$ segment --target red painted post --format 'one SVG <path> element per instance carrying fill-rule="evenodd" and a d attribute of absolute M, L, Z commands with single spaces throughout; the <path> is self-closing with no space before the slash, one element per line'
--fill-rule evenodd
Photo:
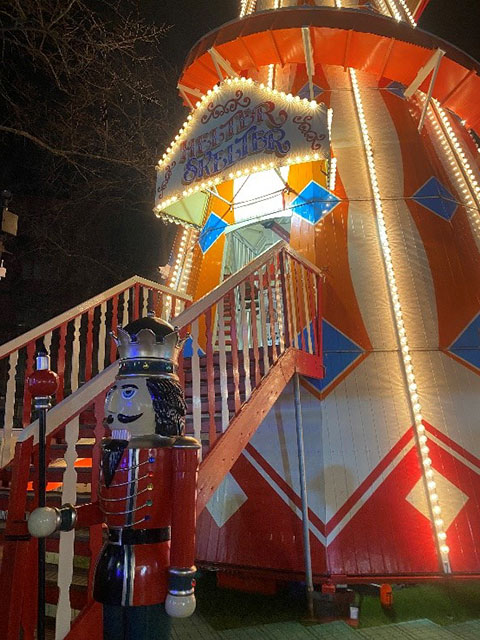
<path fill-rule="evenodd" d="M 140 315 L 140 285 L 139 283 L 135 283 L 133 290 L 134 299 L 133 302 L 133 320 L 135 320 L 139 319 Z"/>
<path fill-rule="evenodd" d="M 249 277 L 248 281 L 250 285 L 250 318 L 252 334 L 254 361 L 255 383 L 257 387 L 260 382 L 259 353 L 258 344 L 257 315 L 255 299 L 256 298 L 255 293 L 256 287 L 253 273 Z"/>
<path fill-rule="evenodd" d="M 291 346 L 291 329 L 290 310 L 288 301 L 289 299 L 287 295 L 286 270 L 285 252 L 283 250 L 279 256 L 280 278 L 281 284 L 283 315 L 284 313 L 283 322 L 284 330 L 285 334 L 284 339 L 286 346 Z"/>
<path fill-rule="evenodd" d="M 57 362 L 57 374 L 59 378 L 59 387 L 56 396 L 57 403 L 64 399 L 64 377 L 65 371 L 66 349 L 66 343 L 67 323 L 65 323 L 59 327 L 59 344 Z"/>
<path fill-rule="evenodd" d="M 323 310 L 322 307 L 322 293 L 323 281 L 321 276 L 317 275 L 316 278 L 316 283 L 317 295 L 316 306 L 317 334 L 318 338 L 317 349 L 317 354 L 321 359 L 323 365 L 323 344 L 322 321 Z"/>
<path fill-rule="evenodd" d="M 274 272 L 274 266 L 273 262 L 266 265 L 267 286 L 268 302 L 269 313 L 270 323 L 270 331 L 272 342 L 272 354 L 273 364 L 277 359 L 277 349 L 276 344 L 275 325 L 275 321 L 276 317 L 273 303 L 272 280 L 275 277 Z"/>
<path fill-rule="evenodd" d="M 298 323 L 297 328 L 300 333 L 300 349 L 307 352 L 307 342 L 305 338 L 305 333 L 304 331 L 306 323 L 304 308 L 302 280 L 302 266 L 294 259 L 292 259 L 292 273 L 294 274 L 293 281 L 294 303 L 294 307 L 293 311 L 296 315 Z"/>
<path fill-rule="evenodd" d="M 209 447 L 212 447 L 216 440 L 215 401 L 215 386 L 214 373 L 213 356 L 212 323 L 212 309 L 211 307 L 205 312 L 206 342 L 207 372 L 207 386 L 209 413 Z"/>
<path fill-rule="evenodd" d="M 234 290 L 232 290 L 227 294 L 230 304 L 231 326 L 231 343 L 232 365 L 234 385 L 234 399 L 235 413 L 238 413 L 241 405 L 239 389 L 239 378 L 238 355 L 238 342 L 237 335 L 236 316 L 235 297 Z M 258 345 L 257 347 L 257 356 L 258 354 Z"/>
<path fill-rule="evenodd" d="M 309 313 L 311 323 L 313 328 L 314 343 L 313 348 L 313 353 L 316 353 L 318 341 L 318 328 L 316 320 L 317 316 L 315 306 L 316 308 L 315 293 L 315 277 L 314 273 L 307 269 L 305 273 L 307 284 L 307 294 Z"/>
<path fill-rule="evenodd" d="M 32 538 L 28 546 L 25 551 L 27 570 L 25 576 L 25 580 L 22 607 L 22 620 L 23 640 L 36 640 L 36 636 L 35 629 L 38 616 L 38 604 L 36 596 L 38 585 L 38 579 L 37 572 L 30 569 L 36 564 L 38 552 L 38 539 Z"/>
<path fill-rule="evenodd" d="M 34 357 L 36 348 L 35 339 L 27 345 L 26 351 L 27 353 L 25 367 L 24 387 L 23 402 L 23 414 L 22 423 L 24 427 L 28 426 L 31 421 L 31 409 L 32 397 L 27 382 L 28 378 L 33 372 Z"/>
<path fill-rule="evenodd" d="M 91 380 L 92 375 L 92 369 L 93 347 L 93 334 L 94 308 L 90 308 L 87 312 L 87 331 L 86 335 L 85 358 L 85 381 Z"/>
<path fill-rule="evenodd" d="M 18 640 L 20 632 L 23 596 L 27 580 L 27 569 L 32 573 L 32 568 L 28 566 L 28 558 L 27 549 L 32 542 L 26 526 L 25 516 L 27 497 L 27 491 L 33 442 L 33 437 L 23 442 L 16 442 L 6 526 L 4 537 L 3 557 L 0 569 L 0 618 L 3 624 L 2 633 L 5 640 Z M 31 606 L 36 602 L 34 597 Z"/>

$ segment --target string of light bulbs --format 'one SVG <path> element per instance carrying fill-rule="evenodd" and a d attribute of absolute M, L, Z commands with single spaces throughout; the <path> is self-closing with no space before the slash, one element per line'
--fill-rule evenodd
<path fill-rule="evenodd" d="M 436 115 L 444 134 L 448 140 L 453 153 L 457 161 L 461 171 L 470 190 L 472 197 L 476 205 L 480 210 L 480 188 L 476 173 L 468 159 L 464 149 L 453 128 L 447 112 L 442 108 L 437 100 L 433 98 L 432 103 L 432 108 Z"/>
<path fill-rule="evenodd" d="M 239 17 L 242 18 L 247 15 L 251 14 L 254 10 L 256 5 L 256 0 L 241 0 L 240 7 L 240 12 Z"/>
<path fill-rule="evenodd" d="M 188 135 L 194 123 L 194 116 L 190 114 L 157 164 L 157 171 L 161 170 L 166 166 L 177 149 Z M 208 180 L 185 189 L 180 193 L 172 196 L 156 206 L 154 210 L 157 214 L 164 209 L 184 197 L 205 189 L 219 184 L 224 181 L 225 177 L 217 176 Z M 207 102 L 214 95 L 219 93 L 225 86 L 236 85 L 245 86 L 254 84 L 254 80 L 250 78 L 239 77 L 233 78 L 229 77 L 219 84 L 208 90 L 196 104 L 197 109 Z M 269 91 L 277 98 L 290 102 L 301 103 L 312 111 L 322 108 L 315 100 L 310 100 L 290 93 L 286 93 L 273 88 Z M 280 166 L 279 163 L 270 162 L 255 164 L 229 173 L 229 179 Z M 283 165 L 287 165 L 322 159 L 324 155 L 314 152 L 302 156 L 298 155 L 292 158 L 287 158 Z M 263 83 L 259 83 L 259 89 L 263 90 L 269 88 Z"/>
<path fill-rule="evenodd" d="M 432 141 L 440 146 L 442 155 L 447 161 L 458 192 L 464 200 L 457 203 L 464 207 L 473 229 L 480 239 L 480 190 L 476 176 L 457 137 L 454 132 L 447 114 L 440 106 L 436 100 L 431 100 L 427 114 L 428 120 L 433 129 L 435 136 Z M 424 94 L 419 92 L 420 100 L 423 105 L 426 99 Z"/>
<path fill-rule="evenodd" d="M 396 5 L 395 0 L 386 0 L 388 6 L 390 10 L 390 12 L 393 18 L 398 22 L 402 21 L 402 17 Z"/>
<path fill-rule="evenodd" d="M 193 253 L 192 249 L 198 236 L 198 230 L 187 227 L 184 227 L 180 240 L 179 245 L 171 273 L 169 279 L 168 286 L 180 292 L 186 292 L 188 287 L 192 264 Z M 166 314 L 168 318 L 176 314 L 176 309 L 172 309 L 172 296 L 166 296 Z"/>
<path fill-rule="evenodd" d="M 391 13 L 388 8 L 385 2 L 385 0 L 375 0 L 376 2 L 377 7 L 380 13 L 388 17 L 391 17 Z"/>
<path fill-rule="evenodd" d="M 426 434 L 416 380 L 396 279 L 389 239 L 384 216 L 373 152 L 359 87 L 355 70 L 349 67 L 349 71 L 353 92 L 355 105 L 363 141 L 367 161 L 368 173 L 372 190 L 381 250 L 387 278 L 387 283 L 394 317 L 397 336 L 400 347 L 405 378 L 407 382 L 407 387 L 410 407 L 414 420 L 414 429 L 424 475 L 428 502 L 432 514 L 436 540 L 444 572 L 450 574 L 449 548 L 446 543 L 447 539 L 432 463 L 429 453 L 428 440 Z"/>
<path fill-rule="evenodd" d="M 405 0 L 398 0 L 404 11 L 407 17 L 413 28 L 417 28 L 417 24 Z"/>

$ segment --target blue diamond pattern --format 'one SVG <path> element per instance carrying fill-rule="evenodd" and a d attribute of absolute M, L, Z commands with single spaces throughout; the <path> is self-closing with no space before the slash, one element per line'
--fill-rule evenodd
<path fill-rule="evenodd" d="M 303 99 L 310 99 L 310 91 L 309 84 L 307 83 L 299 90 L 298 95 Z M 319 95 L 325 91 L 322 88 L 315 84 L 313 84 L 313 93 L 315 98 Z"/>
<path fill-rule="evenodd" d="M 227 223 L 214 213 L 212 211 L 204 226 L 199 237 L 198 242 L 204 255 L 215 242 L 224 232 Z"/>
<path fill-rule="evenodd" d="M 452 218 L 458 206 L 452 195 L 440 182 L 436 177 L 432 176 L 413 196 L 414 200 L 437 215 L 448 221 Z"/>
<path fill-rule="evenodd" d="M 387 85 L 386 88 L 388 91 L 401 98 L 404 99 L 404 95 L 405 85 L 402 84 L 398 82 L 394 81 Z"/>
<path fill-rule="evenodd" d="M 312 180 L 302 191 L 292 203 L 292 208 L 294 212 L 312 224 L 316 224 L 319 220 L 339 204 L 340 200 L 334 195 L 322 186 Z"/>
<path fill-rule="evenodd" d="M 186 358 L 191 358 L 193 355 L 193 341 L 191 337 L 189 337 L 184 344 L 183 351 L 183 356 Z M 198 346 L 197 352 L 199 357 L 203 357 L 205 356 L 205 352 L 199 347 Z"/>
<path fill-rule="evenodd" d="M 325 377 L 322 379 L 316 379 L 308 378 L 309 382 L 316 388 L 321 391 L 327 387 L 340 375 L 358 359 L 364 352 L 358 345 L 327 321 L 323 319 L 322 323 L 323 341 L 323 351 L 325 371 Z"/>
<path fill-rule="evenodd" d="M 461 359 L 480 370 L 480 314 L 478 314 L 467 326 L 449 348 L 449 351 Z"/>

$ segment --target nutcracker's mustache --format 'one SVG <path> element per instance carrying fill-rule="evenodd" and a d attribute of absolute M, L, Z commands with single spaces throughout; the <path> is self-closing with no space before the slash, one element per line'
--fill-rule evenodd
<path fill-rule="evenodd" d="M 117 417 L 119 422 L 123 424 L 127 424 L 132 422 L 135 421 L 143 416 L 143 413 L 139 413 L 141 414 L 133 415 L 129 416 L 129 415 L 122 414 L 118 414 Z"/>

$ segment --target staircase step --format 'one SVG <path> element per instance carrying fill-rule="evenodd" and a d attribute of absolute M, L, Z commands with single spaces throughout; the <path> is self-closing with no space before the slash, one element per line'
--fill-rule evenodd
<path fill-rule="evenodd" d="M 76 443 L 75 448 L 79 458 L 83 458 L 92 457 L 93 449 L 96 440 L 89 438 L 82 438 Z M 60 443 L 56 442 L 58 443 L 51 444 L 49 448 L 50 453 L 53 458 L 58 458 L 61 456 L 59 454 L 66 452 L 67 446 L 65 442 Z"/>

